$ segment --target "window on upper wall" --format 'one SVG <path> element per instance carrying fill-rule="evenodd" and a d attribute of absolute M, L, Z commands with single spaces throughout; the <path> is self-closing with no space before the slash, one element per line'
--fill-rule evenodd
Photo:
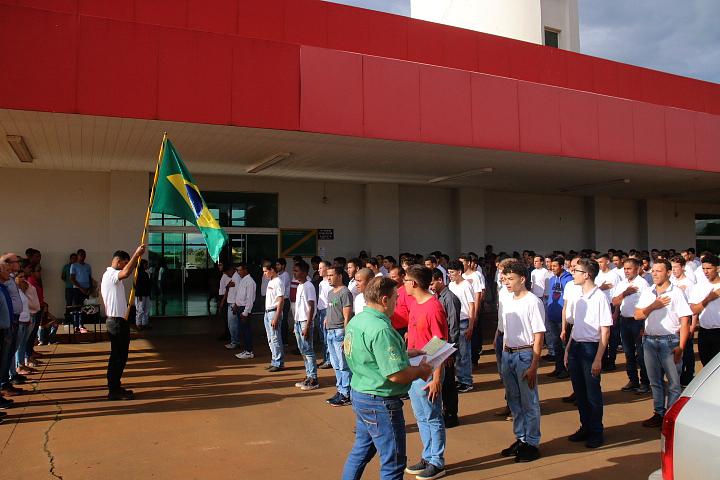
<path fill-rule="evenodd" d="M 720 215 L 716 214 L 696 214 L 695 221 L 696 245 L 696 250 L 698 254 L 706 250 L 716 253 L 720 252 Z"/>
<path fill-rule="evenodd" d="M 549 28 L 546 27 L 544 31 L 544 45 L 552 47 L 559 48 L 559 39 L 560 31 L 555 29 Z"/>

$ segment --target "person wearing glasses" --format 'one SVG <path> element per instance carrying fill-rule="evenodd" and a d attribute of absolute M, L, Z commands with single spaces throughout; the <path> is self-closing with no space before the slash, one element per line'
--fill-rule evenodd
<path fill-rule="evenodd" d="M 24 375 L 16 373 L 13 360 L 17 347 L 20 315 L 23 313 L 23 304 L 15 278 L 20 271 L 21 262 L 19 256 L 14 253 L 10 252 L 0 256 L 0 263 L 4 263 L 10 271 L 9 279 L 4 282 L 11 299 L 13 314 L 9 327 L 6 331 L 3 341 L 2 355 L 0 358 L 0 391 L 3 395 L 12 396 L 21 395 L 25 391 L 15 386 L 15 385 L 24 383 L 26 379 Z"/>
<path fill-rule="evenodd" d="M 579 294 L 568 307 L 567 321 L 574 325 L 565 352 L 565 364 L 569 372 L 579 412 L 581 427 L 567 439 L 572 442 L 585 442 L 586 448 L 598 448 L 604 443 L 603 432 L 603 402 L 601 384 L 602 361 L 608 342 L 613 321 L 610 306 L 605 295 L 594 283 L 600 268 L 596 260 L 581 258 L 572 272 L 574 284 L 581 288 Z"/>

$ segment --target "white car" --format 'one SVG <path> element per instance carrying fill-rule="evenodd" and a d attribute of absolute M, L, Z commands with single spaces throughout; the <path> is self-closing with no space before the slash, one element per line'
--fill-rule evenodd
<path fill-rule="evenodd" d="M 649 476 L 649 480 L 707 480 L 720 478 L 720 353 L 709 362 L 685 389 L 678 400 L 667 412 L 663 421 L 661 439 L 661 469 L 654 472 Z"/>

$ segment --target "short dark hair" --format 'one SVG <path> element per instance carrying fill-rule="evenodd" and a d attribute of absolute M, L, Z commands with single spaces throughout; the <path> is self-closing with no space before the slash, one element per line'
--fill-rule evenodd
<path fill-rule="evenodd" d="M 601 254 L 596 257 L 597 259 L 604 258 L 608 260 L 610 260 L 610 256 L 606 253 L 602 253 L 604 254 Z"/>
<path fill-rule="evenodd" d="M 436 268 L 432 270 L 432 279 L 435 280 L 443 280 L 444 282 L 445 277 L 442 271 Z"/>
<path fill-rule="evenodd" d="M 559 263 L 562 266 L 564 266 L 565 262 L 565 258 L 562 256 L 559 255 L 552 258 L 551 262 L 555 262 Z"/>
<path fill-rule="evenodd" d="M 78 255 L 82 253 L 82 254 L 86 254 L 86 251 L 84 249 L 80 248 L 81 249 L 78 249 L 76 253 L 78 254 Z"/>
<path fill-rule="evenodd" d="M 599 265 L 597 261 L 593 259 L 589 258 L 579 258 L 577 265 L 582 267 L 587 273 L 590 279 L 594 281 L 599 271 Z"/>
<path fill-rule="evenodd" d="M 367 303 L 379 304 L 383 296 L 391 296 L 398 286 L 395 282 L 388 278 L 384 277 L 375 277 L 370 280 L 365 288 L 364 296 Z"/>
<path fill-rule="evenodd" d="M 430 255 L 426 257 L 425 257 L 424 261 L 427 262 L 429 261 L 430 262 L 434 264 L 436 264 L 438 263 L 437 259 L 434 255 Z"/>
<path fill-rule="evenodd" d="M 663 259 L 658 259 L 654 262 L 653 266 L 658 264 L 662 264 L 666 267 L 666 271 L 670 271 L 672 268 L 670 261 L 666 260 L 668 259 L 661 258 Z"/>
<path fill-rule="evenodd" d="M 248 269 L 248 266 L 246 262 L 240 262 L 236 264 L 236 268 L 243 268 Z"/>
<path fill-rule="evenodd" d="M 464 269 L 460 261 L 458 260 L 453 260 L 448 263 L 447 269 L 450 270 L 461 271 L 461 273 Z"/>
<path fill-rule="evenodd" d="M 117 258 L 120 260 L 125 260 L 129 261 L 130 260 L 130 256 L 126 251 L 120 250 L 118 250 L 113 253 L 113 258 Z M 77 251 L 80 252 L 80 251 L 81 250 Z"/>
<path fill-rule="evenodd" d="M 283 266 L 286 266 L 287 264 L 287 263 L 286 259 L 281 257 L 276 260 L 276 263 L 278 263 Z"/>
<path fill-rule="evenodd" d="M 716 267 L 720 266 L 720 260 L 716 255 L 710 254 L 706 254 L 702 259 L 702 263 L 707 263 L 712 265 Z"/>
<path fill-rule="evenodd" d="M 424 290 L 428 289 L 432 280 L 432 270 L 427 267 L 418 265 L 413 265 L 408 268 L 406 274 L 406 278 L 409 278 L 417 282 L 420 287 Z"/>
<path fill-rule="evenodd" d="M 69 257 L 70 258 L 74 257 L 73 256 L 77 257 L 78 254 L 74 252 L 70 254 Z"/>
<path fill-rule="evenodd" d="M 275 271 L 276 272 L 277 270 L 275 262 L 269 261 L 270 260 L 265 260 L 262 265 L 262 268 L 266 268 L 269 270 Z"/>
<path fill-rule="evenodd" d="M 295 266 L 297 266 L 301 272 L 307 274 L 309 271 L 309 267 L 308 263 L 303 260 L 300 261 L 295 263 Z"/>
<path fill-rule="evenodd" d="M 361 260 L 358 258 L 354 257 L 350 259 L 349 259 L 347 263 L 351 263 L 357 267 L 362 268 L 362 265 L 363 267 Z"/>
<path fill-rule="evenodd" d="M 365 265 L 369 264 L 376 268 L 379 267 L 379 264 L 377 259 L 373 257 L 371 257 L 365 260 Z"/>
<path fill-rule="evenodd" d="M 333 258 L 334 263 L 338 264 L 344 267 L 346 265 L 347 261 L 345 257 L 340 256 Z"/>
<path fill-rule="evenodd" d="M 521 277 L 527 278 L 528 274 L 527 273 L 527 269 L 524 264 L 520 262 L 514 261 L 516 262 L 510 262 L 505 265 L 502 271 L 502 275 L 516 274 Z"/>
<path fill-rule="evenodd" d="M 634 266 L 639 267 L 642 265 L 641 261 L 634 257 L 629 257 L 625 259 L 624 258 L 623 264 L 628 263 L 632 263 Z"/>
<path fill-rule="evenodd" d="M 670 257 L 670 262 L 673 263 L 678 263 L 682 266 L 684 267 L 686 263 L 685 259 L 680 255 L 676 255 L 671 258 Z"/>
<path fill-rule="evenodd" d="M 397 270 L 399 275 L 401 276 L 405 276 L 406 275 L 406 271 L 403 267 L 396 265 L 391 268 L 389 273 Z"/>

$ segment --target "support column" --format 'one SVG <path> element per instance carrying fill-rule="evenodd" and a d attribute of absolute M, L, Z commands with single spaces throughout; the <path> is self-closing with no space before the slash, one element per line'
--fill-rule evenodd
<path fill-rule="evenodd" d="M 399 254 L 400 230 L 399 184 L 366 184 L 365 189 L 365 248 L 371 256 L 379 254 L 396 256 Z"/>
<path fill-rule="evenodd" d="M 456 209 L 457 215 L 456 219 L 458 246 L 459 253 L 474 251 L 481 255 L 483 254 L 486 243 L 485 220 L 485 203 L 484 190 L 477 188 L 460 188 L 456 190 Z"/>
<path fill-rule="evenodd" d="M 652 248 L 665 248 L 665 226 L 663 209 L 665 204 L 662 200 L 652 199 L 648 199 L 644 201 L 645 233 L 643 240 L 645 241 L 644 247 L 648 250 Z"/>
<path fill-rule="evenodd" d="M 145 218 L 149 196 L 150 181 L 148 172 L 127 172 L 111 171 L 110 176 L 109 207 L 109 241 L 107 247 L 110 253 L 119 249 L 125 250 L 131 254 L 139 244 Z"/>

